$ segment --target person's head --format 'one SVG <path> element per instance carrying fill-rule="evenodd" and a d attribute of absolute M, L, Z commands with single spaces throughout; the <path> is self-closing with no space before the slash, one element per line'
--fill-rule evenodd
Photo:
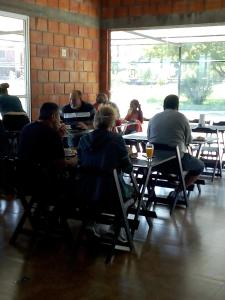
<path fill-rule="evenodd" d="M 178 110 L 179 104 L 179 97 L 177 95 L 171 94 L 172 95 L 168 95 L 164 100 L 164 106 L 163 104 L 164 110 L 166 109 L 169 109 Z"/>
<path fill-rule="evenodd" d="M 113 102 L 109 101 L 111 102 L 108 102 L 108 106 L 109 104 L 114 110 L 116 114 L 116 120 L 120 119 L 120 114 L 118 106 Z"/>
<path fill-rule="evenodd" d="M 130 103 L 130 109 L 135 110 L 139 109 L 140 105 L 138 100 L 137 99 L 133 99 Z"/>
<path fill-rule="evenodd" d="M 94 119 L 94 128 L 97 129 L 105 129 L 110 130 L 114 125 L 115 127 L 116 113 L 112 106 L 110 105 L 102 105 L 96 113 Z"/>
<path fill-rule="evenodd" d="M 81 91 L 77 90 L 73 90 L 70 94 L 70 104 L 72 108 L 78 108 L 80 107 L 82 102 L 81 103 L 82 99 L 82 95 Z"/>
<path fill-rule="evenodd" d="M 52 102 L 46 102 L 41 106 L 39 116 L 39 120 L 43 121 L 47 121 L 52 124 L 52 126 L 57 128 L 59 126 L 60 122 L 60 117 L 59 108 L 57 104 Z"/>
<path fill-rule="evenodd" d="M 1 83 L 0 86 L 0 94 L 8 94 L 8 92 L 9 84 L 7 83 Z"/>
<path fill-rule="evenodd" d="M 107 104 L 108 102 L 108 96 L 104 93 L 99 93 L 96 98 L 96 103 L 101 104 Z"/>

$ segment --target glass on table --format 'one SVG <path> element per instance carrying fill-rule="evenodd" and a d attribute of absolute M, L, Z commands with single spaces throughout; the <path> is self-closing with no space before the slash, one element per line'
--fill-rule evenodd
<path fill-rule="evenodd" d="M 146 145 L 146 154 L 148 159 L 152 159 L 154 152 L 154 144 L 148 142 Z"/>

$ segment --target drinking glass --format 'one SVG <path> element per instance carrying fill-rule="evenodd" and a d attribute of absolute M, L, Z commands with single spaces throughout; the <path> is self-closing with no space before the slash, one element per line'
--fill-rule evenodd
<path fill-rule="evenodd" d="M 154 145 L 153 144 L 148 142 L 146 145 L 146 154 L 148 159 L 151 160 L 153 156 L 154 152 Z"/>

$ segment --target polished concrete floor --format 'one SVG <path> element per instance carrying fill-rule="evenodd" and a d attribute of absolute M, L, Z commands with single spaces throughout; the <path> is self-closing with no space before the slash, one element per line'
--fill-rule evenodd
<path fill-rule="evenodd" d="M 202 193 L 199 198 L 197 191 L 192 192 L 189 209 L 176 209 L 173 217 L 171 218 L 166 207 L 157 207 L 158 219 L 154 219 L 153 226 L 150 231 L 144 218 L 141 219 L 140 227 L 135 236 L 135 243 L 136 253 L 118 252 L 112 264 L 108 265 L 104 264 L 105 252 L 101 248 L 97 250 L 91 246 L 83 245 L 77 254 L 73 253 L 65 242 L 60 238 L 40 238 L 33 240 L 26 236 L 20 236 L 15 246 L 10 246 L 8 242 L 20 214 L 20 206 L 17 200 L 6 201 L 0 199 L 0 300 L 32 299 L 55 299 L 118 299 L 175 300 L 225 300 L 225 179 L 216 179 L 214 183 L 208 182 L 206 186 L 202 186 Z"/>

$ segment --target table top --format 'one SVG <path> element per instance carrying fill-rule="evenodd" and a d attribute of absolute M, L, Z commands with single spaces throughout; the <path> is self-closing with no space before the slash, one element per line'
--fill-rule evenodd
<path fill-rule="evenodd" d="M 131 161 L 134 167 L 144 167 L 146 168 L 151 166 L 153 168 L 157 166 L 173 159 L 177 157 L 176 156 L 174 152 L 168 151 L 155 150 L 154 153 L 154 155 L 151 161 L 149 161 L 144 153 L 138 153 L 138 157 L 136 158 L 131 158 Z"/>
<path fill-rule="evenodd" d="M 135 133 L 124 135 L 123 134 L 123 138 L 126 140 L 131 140 L 144 141 L 148 141 L 147 137 L 147 133 L 145 132 L 137 132 Z"/>

